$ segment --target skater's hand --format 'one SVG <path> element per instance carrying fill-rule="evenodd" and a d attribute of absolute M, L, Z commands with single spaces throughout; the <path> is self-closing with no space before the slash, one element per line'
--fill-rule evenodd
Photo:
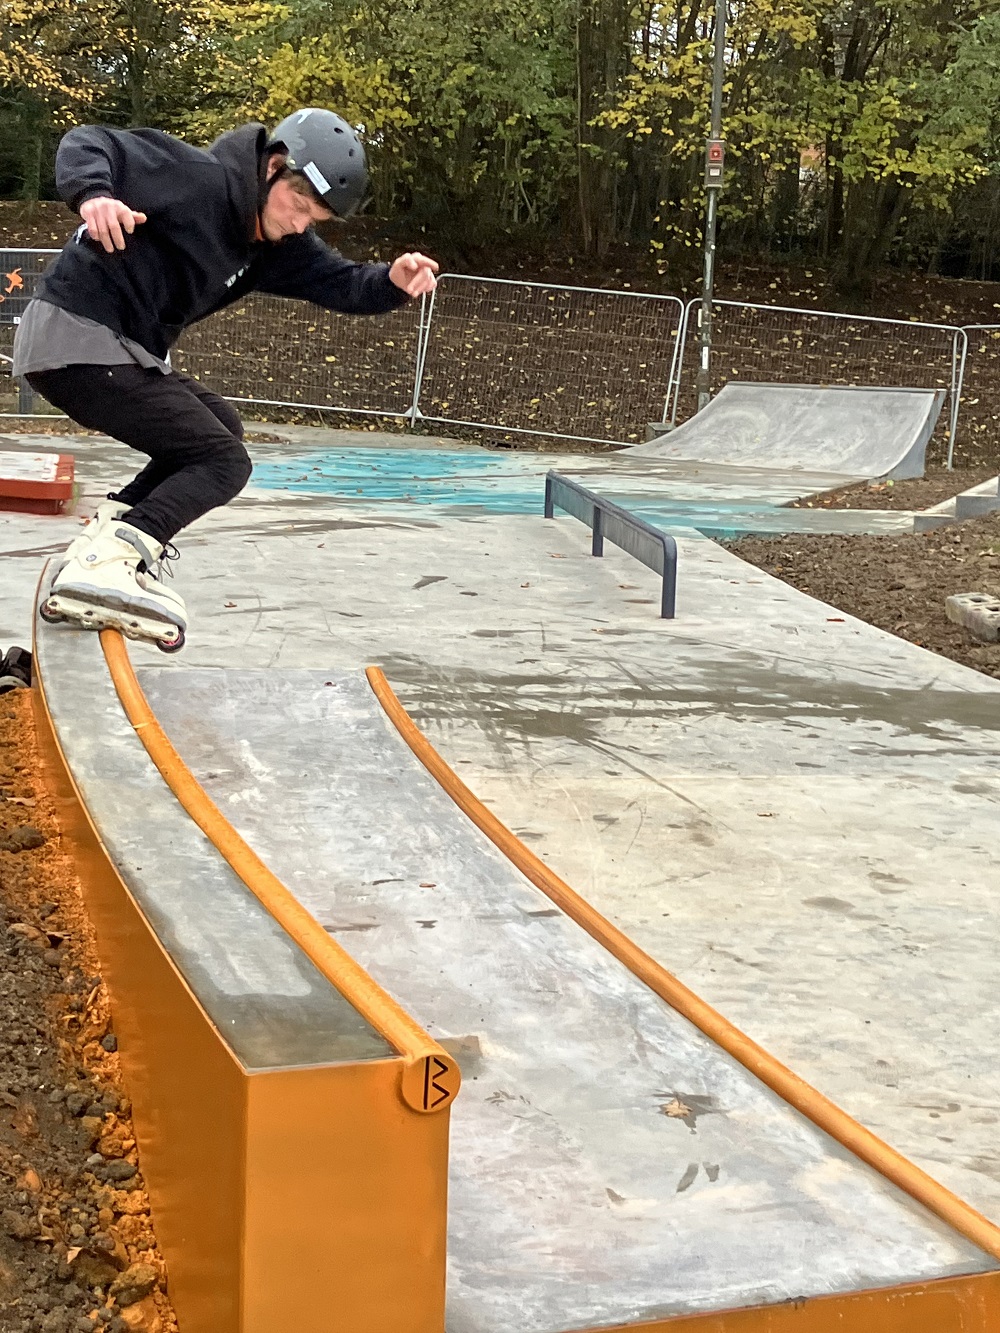
<path fill-rule="evenodd" d="M 106 197 L 97 197 L 86 200 L 80 207 L 80 216 L 86 224 L 90 238 L 101 243 L 107 253 L 125 249 L 125 233 L 132 234 L 137 224 L 144 223 L 147 219 L 145 213 L 134 211 L 121 201 Z"/>
<path fill-rule="evenodd" d="M 418 252 L 411 252 L 399 256 L 389 268 L 389 279 L 412 298 L 433 291 L 437 285 L 435 275 L 439 270 L 439 265 L 433 260 Z"/>

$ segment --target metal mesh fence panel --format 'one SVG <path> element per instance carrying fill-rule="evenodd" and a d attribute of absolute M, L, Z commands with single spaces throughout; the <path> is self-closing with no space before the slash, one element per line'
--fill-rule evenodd
<path fill-rule="evenodd" d="M 187 330 L 172 354 L 172 363 L 223 396 L 240 401 L 376 415 L 405 416 L 411 411 L 422 322 L 422 304 L 415 303 L 387 315 L 367 318 L 325 311 L 308 303 L 254 293 Z"/>
<path fill-rule="evenodd" d="M 19 385 L 10 375 L 10 360 L 16 327 L 28 303 L 35 294 L 44 270 L 58 250 L 38 249 L 0 249 L 0 416 L 37 414 L 50 415 L 56 411 L 33 395 L 27 385 Z"/>
<path fill-rule="evenodd" d="M 495 280 L 445 274 L 435 292 L 421 366 L 417 404 L 424 420 L 509 432 L 626 445 L 644 439 L 646 422 L 663 420 L 664 406 L 670 394 L 684 306 L 676 297 Z"/>
<path fill-rule="evenodd" d="M 1000 325 L 971 325 L 963 329 L 967 342 L 965 350 L 961 388 L 961 427 L 957 433 L 956 456 L 959 463 L 984 456 L 995 458 L 1000 432 Z"/>
<path fill-rule="evenodd" d="M 940 450 L 946 446 L 956 421 L 962 333 L 957 327 L 722 301 L 713 302 L 711 389 L 714 395 L 729 380 L 826 385 L 872 385 L 944 389 L 948 396 L 934 436 Z M 681 373 L 673 412 L 683 420 L 696 409 L 695 381 L 700 353 L 697 320 L 697 301 L 688 303 Z"/>

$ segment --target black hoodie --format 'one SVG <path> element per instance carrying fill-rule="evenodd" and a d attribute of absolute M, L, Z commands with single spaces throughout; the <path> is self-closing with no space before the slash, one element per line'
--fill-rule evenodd
<path fill-rule="evenodd" d="M 163 358 L 186 327 L 255 290 L 307 300 L 331 310 L 366 314 L 386 313 L 406 303 L 407 295 L 389 280 L 387 264 L 355 264 L 324 244 L 311 230 L 273 243 L 255 239 L 268 137 L 264 126 L 253 123 L 221 136 L 208 151 L 192 147 L 158 130 L 124 131 L 87 126 L 69 131 L 60 142 L 56 162 L 57 187 L 74 212 L 88 199 L 107 195 L 148 216 L 126 240 L 125 250 L 109 254 L 80 227 L 46 273 L 38 295 L 46 301 L 107 326 Z"/>

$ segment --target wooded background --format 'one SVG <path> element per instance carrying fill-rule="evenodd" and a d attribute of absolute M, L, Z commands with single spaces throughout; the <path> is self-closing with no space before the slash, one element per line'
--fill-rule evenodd
<path fill-rule="evenodd" d="M 296 0 L 284 3 L 208 0 L 0 0 L 0 199 L 52 198 L 54 150 L 64 129 L 81 122 L 158 127 L 204 145 L 224 129 L 253 118 L 272 124 L 297 105 L 329 105 L 365 129 L 372 171 L 371 212 L 382 218 L 406 218 L 408 232 L 478 244 L 515 243 L 540 252 L 555 245 L 598 259 L 625 244 L 655 258 L 667 286 L 698 271 L 704 196 L 701 180 L 710 88 L 715 0 L 669 4 L 640 0 Z M 1000 0 L 730 0 L 724 133 L 729 145 L 728 178 L 720 213 L 722 254 L 809 258 L 830 269 L 837 291 L 862 297 L 885 264 L 965 278 L 1000 279 Z"/>

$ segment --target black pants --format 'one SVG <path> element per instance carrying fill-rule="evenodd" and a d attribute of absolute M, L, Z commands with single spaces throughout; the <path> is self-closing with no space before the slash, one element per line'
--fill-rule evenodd
<path fill-rule="evenodd" d="M 239 414 L 231 405 L 184 374 L 148 370 L 133 363 L 111 366 L 81 364 L 26 375 L 32 388 L 82 426 L 107 434 L 148 456 L 152 461 L 114 497 L 131 506 L 127 521 L 163 544 L 204 513 L 233 499 L 248 482 L 253 467 L 243 444 L 243 427 Z"/>

